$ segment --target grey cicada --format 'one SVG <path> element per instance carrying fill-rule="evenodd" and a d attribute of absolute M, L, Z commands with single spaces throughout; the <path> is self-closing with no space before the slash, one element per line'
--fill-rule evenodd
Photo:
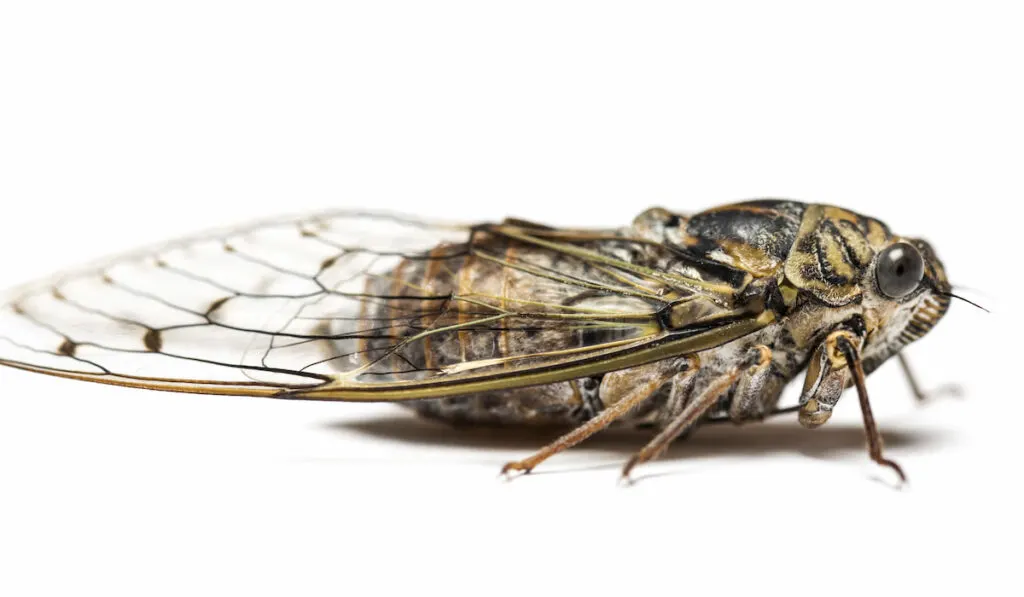
<path fill-rule="evenodd" d="M 865 388 L 864 376 L 930 329 L 947 312 L 952 294 L 942 265 L 926 242 L 894 235 L 882 222 L 833 206 L 766 199 L 716 208 L 687 217 L 658 208 L 647 210 L 625 228 L 604 230 L 558 229 L 519 220 L 471 226 L 442 225 L 389 215 L 337 212 L 216 232 L 126 255 L 17 289 L 5 297 L 0 319 L 0 364 L 62 377 L 158 390 L 312 400 L 402 402 L 424 416 L 475 423 L 576 425 L 572 431 L 526 459 L 506 465 L 505 470 L 528 472 L 543 461 L 615 422 L 659 428 L 659 433 L 626 464 L 623 474 L 658 455 L 680 434 L 706 420 L 726 420 L 741 423 L 795 410 L 807 428 L 825 424 L 846 386 L 857 385 L 872 460 L 904 473 L 884 456 Z M 782 388 L 802 370 L 807 371 L 798 407 L 778 408 Z"/>

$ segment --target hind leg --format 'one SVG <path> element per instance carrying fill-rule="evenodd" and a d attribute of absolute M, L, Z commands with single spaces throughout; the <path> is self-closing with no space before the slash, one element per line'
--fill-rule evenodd
<path fill-rule="evenodd" d="M 602 383 L 602 396 L 609 404 L 596 416 L 525 459 L 507 463 L 502 469 L 501 474 L 508 474 L 514 471 L 528 473 L 539 464 L 554 455 L 576 445 L 624 416 L 646 399 L 653 395 L 668 381 L 680 382 L 696 371 L 696 358 L 681 362 L 664 361 L 609 374 Z"/>

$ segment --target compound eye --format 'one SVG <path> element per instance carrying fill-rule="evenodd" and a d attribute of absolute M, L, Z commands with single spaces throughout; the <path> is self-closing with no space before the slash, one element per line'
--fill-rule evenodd
<path fill-rule="evenodd" d="M 915 290 L 923 279 L 924 271 L 924 260 L 915 246 L 901 242 L 891 245 L 880 254 L 877 266 L 877 280 L 880 291 L 887 296 L 894 299 L 902 298 Z"/>

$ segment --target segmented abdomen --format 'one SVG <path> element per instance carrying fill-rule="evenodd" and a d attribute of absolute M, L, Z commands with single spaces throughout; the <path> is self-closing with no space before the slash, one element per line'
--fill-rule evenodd
<path fill-rule="evenodd" d="M 605 293 L 572 284 L 569 280 L 600 280 L 602 274 L 561 253 L 512 243 L 477 233 L 472 245 L 441 245 L 422 258 L 406 258 L 388 275 L 368 280 L 362 316 L 377 322 L 377 338 L 365 339 L 365 358 L 369 361 L 382 358 L 388 362 L 388 371 L 400 378 L 414 368 L 433 371 L 491 359 L 505 359 L 504 367 L 515 367 L 518 357 L 570 350 L 635 334 L 635 324 L 616 325 L 589 319 L 587 314 L 632 300 L 638 313 L 651 310 L 644 302 Z"/>
<path fill-rule="evenodd" d="M 601 290 L 601 284 L 623 284 L 614 275 L 559 252 L 507 241 L 478 231 L 471 244 L 439 246 L 425 256 L 405 258 L 391 273 L 368 280 L 360 318 L 374 322 L 373 333 L 360 341 L 360 366 L 366 367 L 366 374 L 398 380 L 413 379 L 442 371 L 484 365 L 514 370 L 519 364 L 539 359 L 560 357 L 586 346 L 628 339 L 641 333 L 637 323 L 598 320 L 599 313 L 633 311 L 642 314 L 653 310 L 646 301 Z M 532 420 L 543 422 L 576 420 L 598 411 L 596 385 L 592 381 L 556 383 L 522 390 L 488 392 L 469 397 L 423 401 L 410 405 L 422 412 L 443 417 L 502 422 Z"/>

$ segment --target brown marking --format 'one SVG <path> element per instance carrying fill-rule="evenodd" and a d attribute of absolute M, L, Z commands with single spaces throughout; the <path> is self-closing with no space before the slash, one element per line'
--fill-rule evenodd
<path fill-rule="evenodd" d="M 759 353 L 758 362 L 749 369 L 753 370 L 768 365 L 772 359 L 772 352 L 770 348 L 764 345 L 758 345 L 754 347 Z"/>
<path fill-rule="evenodd" d="M 321 273 L 334 266 L 339 256 L 337 255 L 326 258 L 321 264 L 319 270 Z"/>
<path fill-rule="evenodd" d="M 61 291 L 56 287 L 51 288 L 51 296 L 56 300 L 65 302 L 66 298 Z"/>
<path fill-rule="evenodd" d="M 693 236 L 689 234 L 682 234 L 681 241 L 684 246 L 689 247 L 694 247 L 700 244 L 702 239 L 698 237 Z"/>
<path fill-rule="evenodd" d="M 228 297 L 223 297 L 212 302 L 210 306 L 205 313 L 208 316 L 212 315 L 216 311 L 222 307 L 227 301 L 233 298 L 233 296 L 226 296 Z"/>
<path fill-rule="evenodd" d="M 65 338 L 62 344 L 58 348 L 58 353 L 65 356 L 73 357 L 75 353 L 77 346 L 74 342 L 69 339 Z"/>
<path fill-rule="evenodd" d="M 155 352 L 159 352 L 162 347 L 162 340 L 160 330 L 149 329 L 143 337 L 143 342 L 148 351 Z"/>

